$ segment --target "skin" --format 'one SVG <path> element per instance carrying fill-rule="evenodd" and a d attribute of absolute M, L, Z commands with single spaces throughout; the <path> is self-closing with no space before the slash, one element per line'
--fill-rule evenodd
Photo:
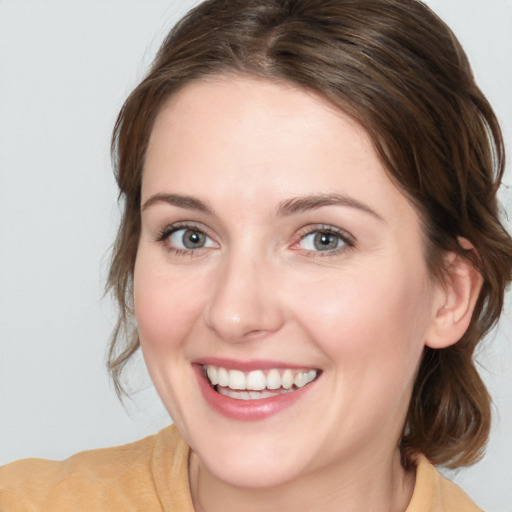
<path fill-rule="evenodd" d="M 168 100 L 156 119 L 146 156 L 142 185 L 142 228 L 134 275 L 135 308 L 143 353 L 150 375 L 168 411 L 193 452 L 190 462 L 190 485 L 196 510 L 405 510 L 413 492 L 414 476 L 403 471 L 396 446 L 400 437 L 420 356 L 426 343 L 440 336 L 438 318 L 447 298 L 446 288 L 433 284 L 426 267 L 420 219 L 413 207 L 389 179 L 365 131 L 353 120 L 311 94 L 285 83 L 273 84 L 241 77 L 222 78 L 190 84 Z M 239 361 L 269 360 L 321 370 L 321 376 L 296 403 L 262 421 L 240 421 L 224 417 L 209 406 L 200 393 L 193 365 L 198 359 L 214 356 Z M 292 198 L 328 194 L 345 197 L 345 203 L 278 213 L 279 207 Z M 207 233 L 206 246 L 192 251 L 181 246 L 181 231 L 162 240 L 161 233 L 177 224 Z M 336 250 L 319 251 L 306 236 L 327 228 L 348 234 L 346 243 L 335 236 Z M 171 204 L 159 198 L 162 193 L 192 197 L 210 206 L 211 212 L 202 211 L 191 203 Z"/>

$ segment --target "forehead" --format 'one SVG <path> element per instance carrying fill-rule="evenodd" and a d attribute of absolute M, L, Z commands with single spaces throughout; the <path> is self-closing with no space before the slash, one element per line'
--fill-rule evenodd
<path fill-rule="evenodd" d="M 335 193 L 348 194 L 388 209 L 390 215 L 401 214 L 412 207 L 390 180 L 367 133 L 357 122 L 316 95 L 287 83 L 273 83 L 247 78 L 231 78 L 194 82 L 170 98 L 157 115 L 149 142 L 143 175 L 142 197 L 168 190 L 180 193 L 193 193 L 206 199 L 234 203 L 236 199 L 246 207 L 278 202 L 295 195 Z"/>
<path fill-rule="evenodd" d="M 231 77 L 230 78 L 193 82 L 171 97 L 164 105 L 156 119 L 150 138 L 149 151 L 163 142 L 168 146 L 167 157 L 172 151 L 187 149 L 200 149 L 202 153 L 234 160 L 239 157 L 238 150 L 242 150 L 246 162 L 240 169 L 261 164 L 265 160 L 275 160 L 286 155 L 286 148 L 291 147 L 305 151 L 317 149 L 324 152 L 329 142 L 325 137 L 327 130 L 338 136 L 342 130 L 348 138 L 359 139 L 359 153 L 372 150 L 366 132 L 356 122 L 315 95 L 286 82 L 274 83 L 247 78 Z M 296 142 L 301 139 L 303 143 L 299 149 Z M 221 154 L 222 148 L 227 150 L 225 154 Z M 304 145 L 307 140 L 308 148 Z"/>

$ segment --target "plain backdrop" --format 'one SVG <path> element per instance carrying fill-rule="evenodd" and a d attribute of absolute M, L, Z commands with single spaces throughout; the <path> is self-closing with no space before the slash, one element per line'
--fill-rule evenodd
<path fill-rule="evenodd" d="M 115 186 L 109 160 L 109 136 L 118 111 L 127 95 L 142 77 L 159 44 L 173 23 L 196 2 L 181 0 L 0 0 L 0 463 L 27 456 L 61 459 L 81 450 L 125 443 L 155 432 L 170 421 L 152 389 L 140 359 L 131 367 L 134 396 L 123 409 L 110 385 L 104 363 L 106 344 L 116 316 L 109 298 L 103 298 L 108 256 L 118 217 Z M 477 79 L 502 121 L 508 150 L 512 155 L 512 0 L 431 0 L 427 3 L 452 27 L 468 52 Z M 449 474 L 487 511 L 512 512 L 512 311 L 510 300 L 499 328 L 485 341 L 480 359 L 483 374 L 496 403 L 495 425 L 486 457 L 473 468 Z M 512 194 L 503 194 L 504 208 L 511 212 Z M 510 165 L 505 180 L 512 183 Z"/>

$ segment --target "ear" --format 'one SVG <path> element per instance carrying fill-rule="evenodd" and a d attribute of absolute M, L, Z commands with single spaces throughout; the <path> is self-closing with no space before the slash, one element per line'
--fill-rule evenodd
<path fill-rule="evenodd" d="M 451 252 L 446 255 L 446 267 L 443 281 L 437 284 L 433 305 L 433 316 L 432 323 L 427 332 L 425 345 L 434 349 L 445 348 L 456 343 L 465 333 L 470 323 L 472 316 L 483 282 L 482 277 L 471 261 L 462 255 Z M 475 251 L 473 245 L 467 240 L 463 238 L 458 238 L 459 243 L 463 249 Z"/>

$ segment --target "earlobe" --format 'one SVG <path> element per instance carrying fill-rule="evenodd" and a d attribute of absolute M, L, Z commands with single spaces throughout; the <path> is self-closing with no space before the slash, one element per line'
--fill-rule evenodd
<path fill-rule="evenodd" d="M 443 283 L 438 283 L 433 306 L 433 314 L 432 323 L 427 333 L 425 342 L 426 346 L 435 349 L 445 348 L 456 343 L 465 333 L 470 323 L 472 316 L 482 285 L 482 277 L 471 260 L 460 254 L 450 253 L 446 256 L 447 263 Z M 465 249 L 474 250 L 472 244 L 465 239 L 459 238 L 459 244 Z"/>

